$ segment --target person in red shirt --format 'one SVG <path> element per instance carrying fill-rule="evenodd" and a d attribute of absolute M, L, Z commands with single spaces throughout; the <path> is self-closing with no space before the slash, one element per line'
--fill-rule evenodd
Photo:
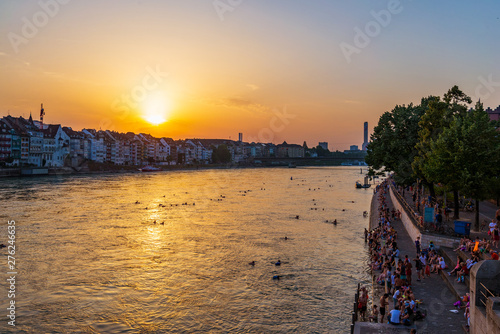
<path fill-rule="evenodd" d="M 499 260 L 499 256 L 495 251 L 491 250 L 490 249 L 491 259 L 494 260 Z"/>

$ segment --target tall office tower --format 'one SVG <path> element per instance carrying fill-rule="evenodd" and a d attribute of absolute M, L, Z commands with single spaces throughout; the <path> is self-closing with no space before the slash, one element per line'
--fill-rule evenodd
<path fill-rule="evenodd" d="M 367 150 L 368 140 L 368 122 L 364 122 L 364 141 L 362 145 L 362 150 L 366 151 Z"/>
<path fill-rule="evenodd" d="M 243 138 L 243 134 L 241 133 L 239 133 L 239 142 L 242 142 Z"/>

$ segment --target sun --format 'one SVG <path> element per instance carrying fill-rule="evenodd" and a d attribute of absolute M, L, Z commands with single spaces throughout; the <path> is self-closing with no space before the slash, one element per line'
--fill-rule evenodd
<path fill-rule="evenodd" d="M 142 105 L 142 118 L 151 124 L 157 126 L 164 123 L 168 120 L 168 114 L 170 107 L 168 100 L 165 94 L 161 92 L 152 93 L 147 97 Z"/>
<path fill-rule="evenodd" d="M 153 125 L 157 125 L 156 126 L 165 122 L 166 122 L 166 118 L 165 118 L 158 114 L 152 114 L 147 116 L 146 121 L 147 121 Z"/>

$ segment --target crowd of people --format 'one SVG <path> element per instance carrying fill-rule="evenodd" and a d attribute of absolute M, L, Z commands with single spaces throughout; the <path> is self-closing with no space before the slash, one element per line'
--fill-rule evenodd
<path fill-rule="evenodd" d="M 402 256 L 397 244 L 397 232 L 390 223 L 400 218 L 400 212 L 393 209 L 391 211 L 387 203 L 386 198 L 388 190 L 388 184 L 385 182 L 377 187 L 378 197 L 378 210 L 379 214 L 377 227 L 367 232 L 367 241 L 370 252 L 370 266 L 373 271 L 378 273 L 376 282 L 386 287 L 386 292 L 379 298 L 379 307 L 375 303 L 372 307 L 370 320 L 374 322 L 384 322 L 387 316 L 388 323 L 410 325 L 416 320 L 423 318 L 422 313 L 417 309 L 420 302 L 416 298 L 412 289 L 412 274 L 414 266 L 408 255 Z M 363 302 L 368 299 L 366 289 L 362 289 L 360 298 Z M 359 304 L 360 310 L 360 314 L 363 320 L 365 318 L 366 308 Z M 419 275 L 417 280 L 420 280 L 420 268 L 417 257 L 415 266 L 418 271 Z M 389 312 L 389 297 L 392 296 L 393 301 L 391 310 Z"/>
<path fill-rule="evenodd" d="M 377 226 L 369 231 L 365 229 L 365 240 L 368 244 L 370 257 L 369 265 L 373 273 L 377 283 L 385 287 L 385 291 L 378 300 L 378 307 L 374 299 L 369 320 L 375 322 L 410 325 L 415 321 L 426 317 L 417 309 L 421 301 L 417 300 L 412 289 L 412 273 L 416 273 L 417 281 L 428 279 L 432 273 L 438 273 L 442 270 L 449 270 L 447 275 L 455 277 L 458 282 L 464 282 L 471 269 L 477 262 L 487 259 L 499 260 L 499 256 L 496 250 L 499 246 L 500 224 L 500 209 L 496 210 L 495 217 L 488 226 L 488 237 L 472 239 L 468 237 L 461 238 L 459 246 L 455 249 L 471 254 L 467 259 L 463 261 L 458 255 L 456 266 L 452 268 L 448 268 L 443 257 L 439 254 L 431 240 L 427 248 L 423 249 L 419 237 L 415 240 L 416 256 L 412 259 L 401 254 L 398 245 L 397 232 L 391 224 L 402 216 L 400 212 L 388 206 L 387 197 L 389 190 L 389 181 L 386 180 L 374 189 L 378 203 L 378 217 Z M 457 309 L 463 309 L 465 318 L 469 327 L 470 309 L 470 298 L 468 293 L 458 300 L 454 305 Z M 368 292 L 364 287 L 361 291 L 360 315 L 364 321 L 367 312 Z M 442 223 L 443 219 L 441 212 L 446 215 L 450 211 L 435 204 L 435 222 Z M 423 207 L 429 206 L 434 202 L 429 199 L 425 199 L 421 202 Z M 406 190 L 413 190 L 414 201 L 417 200 L 416 192 L 413 188 Z M 388 301 L 392 295 L 392 302 Z"/>

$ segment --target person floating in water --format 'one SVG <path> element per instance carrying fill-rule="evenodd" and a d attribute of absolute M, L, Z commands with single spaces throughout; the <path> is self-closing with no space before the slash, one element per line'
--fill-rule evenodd
<path fill-rule="evenodd" d="M 254 266 L 255 266 L 255 261 L 251 261 L 249 264 L 249 265 Z"/>
<path fill-rule="evenodd" d="M 278 260 L 275 264 L 276 266 L 280 266 L 281 264 L 281 262 L 278 258 Z"/>
<path fill-rule="evenodd" d="M 334 225 L 337 225 L 337 221 L 336 218 L 333 222 Z"/>

